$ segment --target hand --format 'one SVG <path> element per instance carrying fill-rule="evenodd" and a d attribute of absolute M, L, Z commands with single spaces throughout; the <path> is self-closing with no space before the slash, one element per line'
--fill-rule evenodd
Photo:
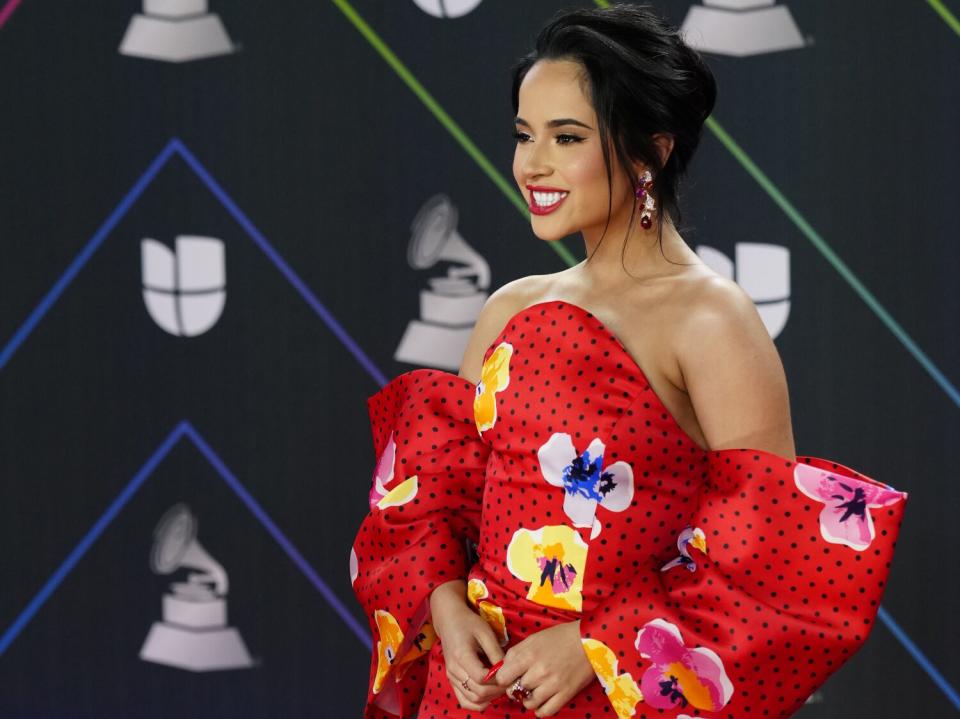
<path fill-rule="evenodd" d="M 485 655 L 489 666 L 500 660 L 504 655 L 494 632 L 486 622 L 468 606 L 466 599 L 466 583 L 462 580 L 455 580 L 436 587 L 430 595 L 432 623 L 442 646 L 448 679 L 461 707 L 475 711 L 483 711 L 493 699 L 504 694 L 504 690 L 495 683 L 481 684 L 482 680 L 487 673 L 487 668 L 480 659 L 481 655 Z M 462 683 L 468 678 L 466 689 Z"/>
<path fill-rule="evenodd" d="M 519 677 L 523 687 L 532 691 L 522 704 L 527 708 L 534 710 L 537 717 L 551 716 L 568 704 L 578 692 L 595 679 L 595 673 L 581 644 L 579 620 L 556 625 L 535 633 L 508 649 L 504 658 L 504 664 L 495 676 L 498 685 L 508 691 Z"/>

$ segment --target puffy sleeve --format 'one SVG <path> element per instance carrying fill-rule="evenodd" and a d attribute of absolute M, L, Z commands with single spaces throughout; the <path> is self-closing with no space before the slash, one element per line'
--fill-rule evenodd
<path fill-rule="evenodd" d="M 376 459 L 369 497 L 369 511 L 358 530 L 349 558 L 352 586 L 368 618 L 374 643 L 364 717 L 411 717 L 422 696 L 426 673 L 426 655 L 436 638 L 429 620 L 429 594 L 436 585 L 468 575 L 468 540 L 477 543 L 484 474 L 489 450 L 478 434 L 472 409 L 476 386 L 459 376 L 436 370 L 418 369 L 398 376 L 367 400 Z"/>
<path fill-rule="evenodd" d="M 681 529 L 672 556 L 658 556 L 619 583 L 597 607 L 581 617 L 581 643 L 618 717 L 652 717 L 667 709 L 670 717 L 790 717 L 808 697 L 864 643 L 874 622 L 886 581 L 907 495 L 840 464 L 816 457 L 799 457 L 797 462 L 759 450 L 739 449 L 706 452 L 707 477 L 687 525 Z"/>

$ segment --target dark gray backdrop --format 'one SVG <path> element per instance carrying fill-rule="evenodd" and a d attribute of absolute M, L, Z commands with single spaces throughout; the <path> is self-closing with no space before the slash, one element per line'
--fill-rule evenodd
<path fill-rule="evenodd" d="M 491 264 L 494 288 L 518 276 L 564 269 L 563 258 L 531 234 L 527 220 L 347 15 L 352 7 L 509 183 L 512 148 L 508 69 L 554 9 L 579 4 L 554 0 L 486 0 L 464 18 L 435 19 L 408 0 L 257 3 L 221 0 L 212 3 L 239 49 L 231 55 L 177 64 L 120 56 L 117 46 L 139 1 L 0 3 L 0 566 L 0 717 L 357 716 L 364 696 L 369 654 L 365 623 L 350 589 L 346 556 L 366 504 L 373 459 L 364 401 L 383 380 L 408 369 L 393 354 L 430 273 L 412 270 L 406 259 L 410 221 L 427 198 L 442 191 L 459 207 L 461 235 Z M 956 443 L 960 398 L 952 385 L 959 359 L 956 224 L 960 38 L 930 3 L 806 0 L 787 3 L 808 43 L 806 48 L 742 58 L 707 55 L 720 85 L 714 119 L 777 189 L 767 191 L 718 133 L 708 128 L 683 194 L 685 238 L 732 253 L 735 242 L 769 242 L 790 248 L 791 318 L 776 342 L 787 366 L 798 451 L 841 461 L 912 494 L 884 612 L 866 647 L 828 685 L 804 717 L 944 716 L 956 711 L 958 604 Z M 230 574 L 229 614 L 259 664 L 254 669 L 196 674 L 140 661 L 137 655 L 170 581 L 148 569 L 153 527 L 168 506 L 187 501 L 200 520 L 200 540 Z M 226 246 L 227 304 L 215 328 L 195 338 L 172 337 L 152 322 L 141 299 L 140 238 L 193 233 L 221 238 Z M 804 220 L 851 270 L 847 277 L 801 227 Z M 692 3 L 673 0 L 655 4 L 678 26 Z M 579 259 L 583 247 L 572 237 L 565 243 Z"/>

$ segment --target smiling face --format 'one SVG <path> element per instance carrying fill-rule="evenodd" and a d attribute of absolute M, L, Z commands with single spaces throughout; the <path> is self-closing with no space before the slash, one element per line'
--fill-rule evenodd
<path fill-rule="evenodd" d="M 517 141 L 513 165 L 514 177 L 530 209 L 533 232 L 541 239 L 554 240 L 581 231 L 587 239 L 599 237 L 606 225 L 611 192 L 608 184 L 596 114 L 587 95 L 586 79 L 579 63 L 566 60 L 541 60 L 534 64 L 527 73 L 519 89 L 519 102 L 516 121 Z M 612 202 L 609 232 L 626 227 L 633 209 L 633 191 L 626 173 L 619 165 L 611 148 L 612 176 Z"/>

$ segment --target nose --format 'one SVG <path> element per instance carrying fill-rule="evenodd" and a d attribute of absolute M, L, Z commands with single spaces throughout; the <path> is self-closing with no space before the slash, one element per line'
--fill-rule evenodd
<path fill-rule="evenodd" d="M 549 148 L 547 144 L 543 142 L 535 143 L 527 143 L 526 151 L 521 164 L 521 169 L 526 180 L 543 177 L 549 175 L 552 171 L 549 161 Z"/>

